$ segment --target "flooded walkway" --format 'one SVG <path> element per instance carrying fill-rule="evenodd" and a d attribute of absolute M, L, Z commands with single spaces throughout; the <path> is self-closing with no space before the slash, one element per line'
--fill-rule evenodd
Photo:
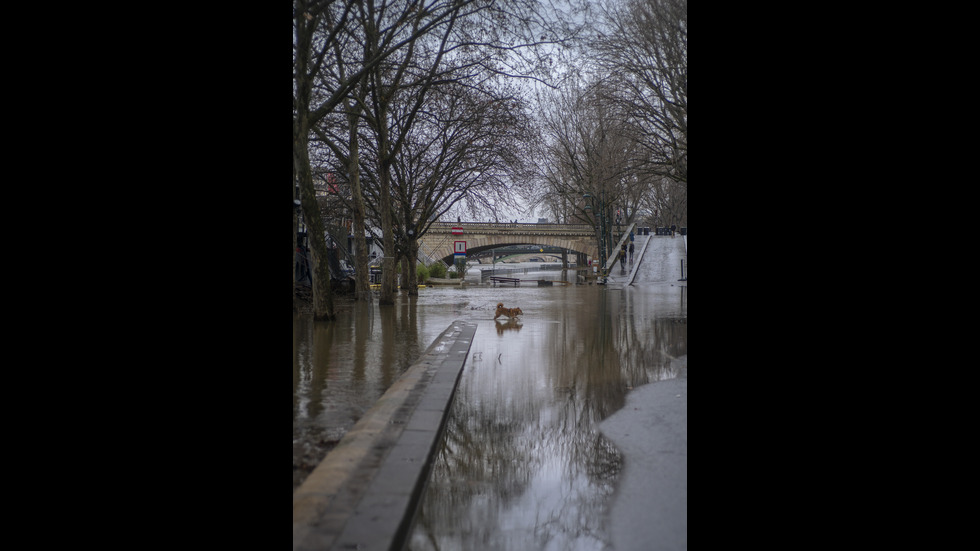
<path fill-rule="evenodd" d="M 410 542 L 410 549 L 603 549 L 610 544 L 608 507 L 622 467 L 621 454 L 599 431 L 599 422 L 623 407 L 628 392 L 636 386 L 677 376 L 673 360 L 686 354 L 686 287 L 666 285 L 651 291 L 629 288 L 617 292 L 597 286 L 496 290 L 506 306 L 520 306 L 525 313 L 518 322 L 504 322 L 475 318 L 478 328 L 459 387 Z"/>
<path fill-rule="evenodd" d="M 687 351 L 687 284 L 662 280 L 617 289 L 594 285 L 531 287 L 422 288 L 418 297 L 399 296 L 393 308 L 342 309 L 332 325 L 294 319 L 294 490 L 305 475 L 297 466 L 307 460 L 314 466 L 331 447 L 445 328 L 457 318 L 477 326 L 422 502 L 409 539 L 409 549 L 603 549 L 612 546 L 610 507 L 623 470 L 623 453 L 599 431 L 599 423 L 623 407 L 630 391 L 639 385 L 677 377 Z M 517 320 L 492 319 L 497 301 L 525 311 Z"/>

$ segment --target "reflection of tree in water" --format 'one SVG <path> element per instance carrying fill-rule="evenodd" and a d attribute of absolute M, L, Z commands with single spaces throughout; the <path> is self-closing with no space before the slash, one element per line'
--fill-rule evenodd
<path fill-rule="evenodd" d="M 624 368 L 623 372 L 628 385 L 634 387 L 656 381 L 677 377 L 676 369 L 672 367 L 671 360 L 686 354 L 686 343 L 687 327 L 686 320 L 666 319 L 653 319 L 637 323 L 628 323 L 623 326 L 617 340 L 617 346 Z"/>
<path fill-rule="evenodd" d="M 617 317 L 617 332 L 614 349 L 618 352 L 623 369 L 624 378 L 629 388 L 661 380 L 677 377 L 676 369 L 672 367 L 672 360 L 687 353 L 686 339 L 687 335 L 687 318 L 678 316 L 670 317 L 657 317 L 655 312 L 637 312 L 633 310 L 632 297 L 626 297 Z"/>
<path fill-rule="evenodd" d="M 460 388 L 446 426 L 441 446 L 433 462 L 428 484 L 420 510 L 409 549 L 433 549 L 450 548 L 436 542 L 432 526 L 454 526 L 453 534 L 466 537 L 467 541 L 486 541 L 499 524 L 500 502 L 507 503 L 523 494 L 537 461 L 525 446 L 517 445 L 517 434 L 522 431 L 522 425 L 515 419 L 498 416 L 498 407 L 477 403 L 475 408 L 469 406 L 472 402 L 468 392 Z"/>
<path fill-rule="evenodd" d="M 610 543 L 607 527 L 609 499 L 623 464 L 618 450 L 598 432 L 598 423 L 623 407 L 630 387 L 677 375 L 670 359 L 686 354 L 686 317 L 659 318 L 667 313 L 640 304 L 636 313 L 623 295 L 599 293 L 579 296 L 554 308 L 546 323 L 524 324 L 525 330 L 536 331 L 532 346 L 509 348 L 513 331 L 491 331 L 493 337 L 474 344 L 473 357 L 464 372 L 410 539 L 409 548 L 415 551 L 442 549 L 609 549 Z"/>
<path fill-rule="evenodd" d="M 541 406 L 530 401 L 511 405 L 475 403 L 469 393 L 456 397 L 442 444 L 435 459 L 409 548 L 415 551 L 430 549 L 524 549 L 530 540 L 540 548 L 557 543 L 559 548 L 568 548 L 567 542 L 583 538 L 594 541 L 600 547 L 606 543 L 604 533 L 605 505 L 620 467 L 620 456 L 610 444 L 596 433 L 566 429 L 565 413 L 543 412 Z M 540 489 L 541 478 L 552 480 L 559 488 Z M 574 400 L 558 404 L 562 408 L 574 407 Z"/>
<path fill-rule="evenodd" d="M 606 527 L 608 500 L 621 467 L 621 455 L 598 431 L 597 422 L 623 405 L 625 391 L 619 371 L 619 357 L 605 348 L 612 344 L 611 332 L 589 316 L 572 313 L 562 323 L 552 324 L 545 336 L 535 340 L 535 350 L 525 352 L 518 370 L 537 368 L 537 353 L 557 360 L 547 362 L 548 370 L 532 378 L 528 389 L 516 382 L 494 386 L 493 378 L 466 377 L 462 380 L 448 420 L 442 446 L 437 455 L 410 542 L 411 550 L 446 549 L 604 548 L 609 545 Z M 477 364 L 468 369 L 485 370 L 491 366 Z"/>
<path fill-rule="evenodd" d="M 378 310 L 362 303 L 355 303 L 348 309 L 340 309 L 334 322 L 313 322 L 311 315 L 294 317 L 293 370 L 293 486 L 294 491 L 362 415 L 421 354 L 416 310 L 406 299 L 400 305 Z"/>

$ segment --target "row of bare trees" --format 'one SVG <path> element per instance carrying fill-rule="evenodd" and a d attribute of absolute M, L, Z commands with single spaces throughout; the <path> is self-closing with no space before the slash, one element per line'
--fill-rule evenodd
<path fill-rule="evenodd" d="M 373 227 L 383 241 L 381 305 L 393 304 L 400 259 L 407 292 L 414 293 L 418 243 L 431 223 L 451 209 L 481 218 L 522 201 L 541 208 L 557 221 L 612 224 L 621 210 L 623 222 L 640 221 L 658 225 L 687 224 L 687 0 L 622 0 L 608 4 L 571 0 L 294 0 L 293 168 L 310 240 L 315 319 L 331 319 L 333 312 L 322 201 L 313 182 L 328 173 L 336 176 L 336 190 L 326 216 L 342 211 L 352 219 L 357 298 L 370 301 L 366 236 Z M 564 57 L 577 37 L 579 56 L 572 65 Z M 567 86 L 554 86 L 555 73 L 571 77 Z M 571 21 L 588 21 L 591 34 L 583 34 Z"/>
<path fill-rule="evenodd" d="M 687 225 L 687 0 L 627 0 L 598 8 L 592 19 L 597 23 L 577 65 L 576 84 L 544 93 L 541 121 L 547 152 L 539 177 L 548 190 L 540 204 L 558 221 L 582 221 L 595 225 L 604 220 L 606 236 L 619 210 L 624 224 L 635 221 L 655 225 Z"/>
<path fill-rule="evenodd" d="M 293 172 L 310 241 L 314 319 L 334 318 L 325 227 L 315 184 L 318 174 L 335 174 L 338 192 L 332 200 L 351 216 L 355 247 L 356 298 L 370 301 L 366 236 L 369 225 L 379 228 L 383 246 L 380 305 L 393 304 L 397 280 L 394 266 L 401 260 L 406 288 L 416 293 L 417 240 L 426 233 L 430 224 L 454 206 L 485 214 L 528 194 L 533 168 L 527 150 L 534 142 L 529 106 L 513 78 L 546 80 L 548 64 L 574 31 L 563 19 L 576 13 L 547 1 L 497 0 L 293 0 Z"/>

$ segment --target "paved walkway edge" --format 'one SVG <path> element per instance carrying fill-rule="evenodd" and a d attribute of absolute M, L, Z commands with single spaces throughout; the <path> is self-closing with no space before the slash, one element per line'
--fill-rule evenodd
<path fill-rule="evenodd" d="M 293 551 L 340 549 L 395 550 L 403 548 L 419 501 L 426 483 L 430 467 L 477 325 L 457 320 L 438 337 L 417 362 L 410 367 L 363 416 L 297 489 L 293 497 Z"/>
<path fill-rule="evenodd" d="M 638 270 L 643 255 L 650 241 L 650 237 L 648 235 L 644 235 L 645 239 L 643 241 L 642 247 L 638 254 L 634 254 L 634 259 L 635 261 L 631 272 L 625 285 L 632 285 Z"/>

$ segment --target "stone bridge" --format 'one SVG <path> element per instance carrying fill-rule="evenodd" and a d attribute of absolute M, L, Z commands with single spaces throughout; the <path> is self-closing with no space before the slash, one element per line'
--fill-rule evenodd
<path fill-rule="evenodd" d="M 518 223 L 502 223 L 464 222 L 458 223 L 434 222 L 419 241 L 419 257 L 432 260 L 439 259 L 449 264 L 453 263 L 456 241 L 464 241 L 466 254 L 470 255 L 498 247 L 529 244 L 562 248 L 594 259 L 599 257 L 594 227 L 583 224 Z M 454 232 L 454 228 L 462 230 Z"/>

